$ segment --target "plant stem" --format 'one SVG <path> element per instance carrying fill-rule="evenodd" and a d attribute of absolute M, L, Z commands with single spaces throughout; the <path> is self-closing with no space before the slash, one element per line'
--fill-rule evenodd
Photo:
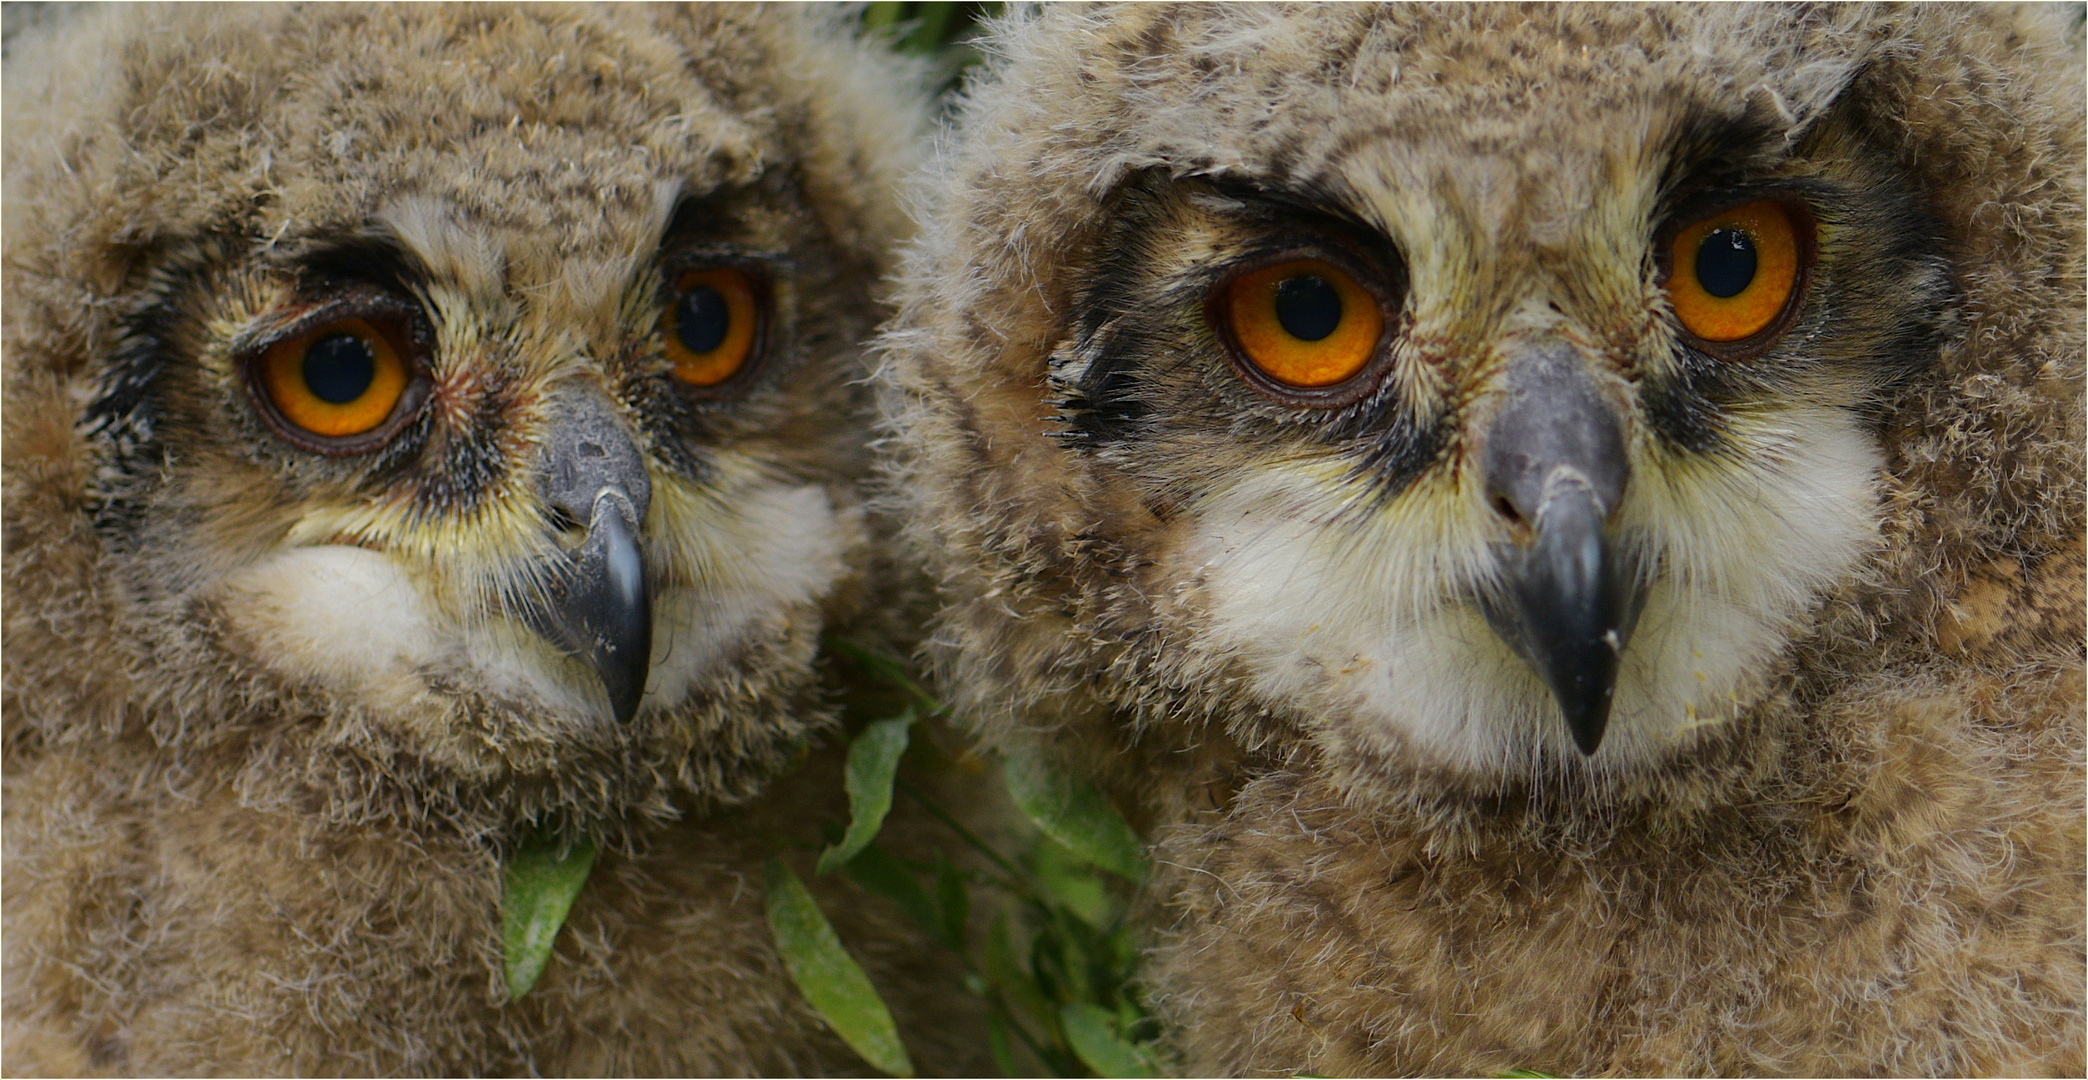
<path fill-rule="evenodd" d="M 825 635 L 824 641 L 828 647 L 846 656 L 869 673 L 881 678 L 917 699 L 928 712 L 928 717 L 939 717 L 946 714 L 947 706 L 907 675 L 899 662 L 838 635 Z"/>
<path fill-rule="evenodd" d="M 1005 1026 L 1014 1031 L 1016 1035 L 1037 1060 L 1048 1068 L 1058 1068 L 1051 1058 L 1028 1031 L 1023 1024 L 1002 1001 L 1000 1010 Z"/>
<path fill-rule="evenodd" d="M 955 832 L 961 839 L 988 858 L 1014 881 L 1019 882 L 1026 880 L 1026 875 L 1007 859 L 988 845 L 953 817 L 937 805 L 909 781 L 902 776 L 895 776 L 895 786 L 917 802 L 933 816 L 940 820 Z"/>

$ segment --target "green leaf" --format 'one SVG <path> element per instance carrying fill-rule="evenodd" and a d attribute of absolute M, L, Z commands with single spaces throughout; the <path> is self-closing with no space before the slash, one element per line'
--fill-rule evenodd
<path fill-rule="evenodd" d="M 943 924 L 935 903 L 908 868 L 873 843 L 846 865 L 847 875 L 857 883 L 892 900 L 907 916 L 931 934 L 941 937 Z"/>
<path fill-rule="evenodd" d="M 848 863 L 874 840 L 892 804 L 894 779 L 900 758 L 908 747 L 909 729 L 916 717 L 911 707 L 897 717 L 871 723 L 851 743 L 845 768 L 845 785 L 851 808 L 851 822 L 842 840 L 822 853 L 815 869 L 821 877 Z"/>
<path fill-rule="evenodd" d="M 1063 910 L 1052 910 L 1049 932 L 1040 932 L 1033 938 L 1031 964 L 1040 985 L 1063 1001 L 1090 1001 L 1099 1000 L 1092 961 L 1075 919 Z"/>
<path fill-rule="evenodd" d="M 936 853 L 936 904 L 941 916 L 940 937 L 947 946 L 961 952 L 964 948 L 969 911 L 969 895 L 966 881 L 955 865 L 941 852 Z"/>
<path fill-rule="evenodd" d="M 505 975 L 511 1001 L 522 998 L 536 984 L 550 958 L 557 935 L 591 871 L 596 855 L 596 846 L 588 839 L 561 846 L 555 837 L 540 834 L 524 841 L 505 867 L 502 912 Z"/>
<path fill-rule="evenodd" d="M 1005 774 L 1010 794 L 1017 807 L 1052 839 L 1099 867 L 1136 882 L 1144 882 L 1150 869 L 1139 837 L 1094 787 L 1079 779 L 1054 771 L 1035 758 L 1012 756 L 1006 761 Z"/>
<path fill-rule="evenodd" d="M 866 29 L 875 32 L 886 31 L 896 26 L 900 20 L 907 5 L 897 0 L 877 0 L 866 6 L 864 13 L 864 22 Z"/>
<path fill-rule="evenodd" d="M 1084 860 L 1078 859 L 1065 847 L 1047 838 L 1038 844 L 1031 861 L 1037 880 L 1052 902 L 1066 909 L 1091 926 L 1099 928 L 1105 927 L 1113 920 L 1115 906 L 1108 894 L 1104 879 Z"/>
<path fill-rule="evenodd" d="M 931 0 L 916 5 L 916 24 L 899 43 L 899 50 L 924 54 L 932 53 L 944 45 L 952 15 L 958 4 L 945 0 Z"/>
<path fill-rule="evenodd" d="M 1107 935 L 1100 944 L 1103 952 L 1103 961 L 1127 980 L 1138 965 L 1140 952 L 1128 925 L 1119 925 Z"/>
<path fill-rule="evenodd" d="M 997 1065 L 1005 1077 L 1018 1077 L 1021 1072 L 1015 1057 L 1006 1022 L 997 1014 L 989 1013 L 986 1020 L 989 1048 Z"/>
<path fill-rule="evenodd" d="M 1081 1060 L 1100 1077 L 1154 1078 L 1157 1074 L 1138 1049 L 1117 1034 L 1112 1013 L 1091 1003 L 1070 1003 L 1061 1008 L 1061 1021 L 1068 1043 Z"/>
<path fill-rule="evenodd" d="M 778 859 L 767 862 L 767 918 L 786 967 L 801 992 L 841 1038 L 868 1063 L 891 1076 L 911 1077 L 914 1070 L 888 1009 L 857 962 L 846 952 L 832 927 L 801 880 Z"/>
<path fill-rule="evenodd" d="M 1128 992 L 1120 995 L 1116 1013 L 1116 1031 L 1137 1042 L 1136 1030 L 1142 1025 L 1146 1025 L 1149 1018 Z"/>
<path fill-rule="evenodd" d="M 982 967 L 987 977 L 1000 992 L 1010 1009 L 1033 1020 L 1037 1026 L 1049 1030 L 1055 1017 L 1055 1009 L 1033 975 L 1026 968 L 1018 956 L 1013 937 L 1012 921 L 1004 910 L 990 926 L 982 953 Z"/>

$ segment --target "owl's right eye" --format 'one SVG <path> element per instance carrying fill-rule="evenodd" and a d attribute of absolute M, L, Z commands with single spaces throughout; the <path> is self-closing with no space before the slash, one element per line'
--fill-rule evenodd
<path fill-rule="evenodd" d="M 1292 259 L 1249 271 L 1231 279 L 1214 296 L 1212 317 L 1228 334 L 1240 358 L 1259 376 L 1283 390 L 1314 391 L 1342 385 L 1363 370 L 1377 353 L 1386 321 L 1377 297 L 1339 267 L 1318 259 Z"/>
<path fill-rule="evenodd" d="M 268 346 L 254 363 L 252 377 L 280 431 L 306 447 L 332 453 L 370 450 L 366 443 L 400 413 L 414 376 L 394 335 L 368 319 L 340 318 Z"/>

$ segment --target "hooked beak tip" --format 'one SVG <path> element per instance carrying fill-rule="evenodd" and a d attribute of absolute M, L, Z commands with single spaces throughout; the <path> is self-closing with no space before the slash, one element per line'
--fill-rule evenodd
<path fill-rule="evenodd" d="M 1564 698 L 1559 699 L 1574 744 L 1583 756 L 1591 756 L 1599 749 L 1605 733 L 1611 704 L 1609 691 L 1605 690 L 1597 700 L 1582 702 L 1578 708 L 1570 706 Z"/>
<path fill-rule="evenodd" d="M 1535 543 L 1509 551 L 1507 587 L 1497 602 L 1488 605 L 1487 614 L 1497 633 L 1514 648 L 1548 686 L 1578 751 L 1592 756 L 1602 743 L 1610 714 L 1618 670 L 1637 612 L 1641 592 L 1606 538 L 1601 504 L 1586 491 L 1570 491 L 1546 502 L 1536 516 Z"/>
<path fill-rule="evenodd" d="M 588 662 L 601 681 L 616 722 L 629 723 L 642 705 L 651 657 L 652 625 L 649 588 L 639 536 L 650 503 L 651 487 L 644 456 L 626 432 L 611 401 L 598 392 L 576 387 L 562 393 L 545 443 L 541 485 L 546 507 L 587 525 L 583 543 L 555 561 L 547 596 L 529 608 L 530 624 L 548 640 Z"/>
<path fill-rule="evenodd" d="M 585 660 L 600 679 L 616 722 L 629 723 L 642 704 L 650 663 L 652 628 L 649 587 L 628 499 L 608 488 L 595 500 L 586 539 L 559 570 L 546 605 L 532 612 L 532 621 L 543 636 Z"/>
<path fill-rule="evenodd" d="M 645 571 L 627 500 L 618 492 L 606 491 L 596 501 L 588 542 L 582 548 L 581 569 L 592 580 L 568 598 L 585 655 L 603 682 L 616 721 L 627 724 L 636 714 L 643 699 L 650 661 L 652 621 Z"/>
<path fill-rule="evenodd" d="M 1499 412 L 1491 419 L 1483 441 L 1483 470 L 1493 502 L 1514 525 L 1515 540 L 1503 543 L 1502 588 L 1482 605 L 1495 631 L 1528 663 L 1550 689 L 1574 743 L 1584 756 L 1599 749 L 1608 723 L 1619 665 L 1643 594 L 1639 584 L 1620 562 L 1609 533 L 1611 512 L 1620 504 L 1630 473 L 1628 451 L 1617 411 L 1592 374 L 1593 363 L 1577 346 L 1556 337 L 1509 343 L 1501 354 L 1508 373 Z"/>

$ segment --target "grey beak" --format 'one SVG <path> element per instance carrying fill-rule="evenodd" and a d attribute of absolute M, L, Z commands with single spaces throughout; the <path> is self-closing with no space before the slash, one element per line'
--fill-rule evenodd
<path fill-rule="evenodd" d="M 1514 524 L 1517 538 L 1503 550 L 1503 591 L 1485 606 L 1489 623 L 1546 681 L 1580 752 L 1592 755 L 1600 746 L 1609 717 L 1619 662 L 1644 597 L 1635 575 L 1622 566 L 1607 531 L 1606 520 L 1621 500 L 1628 477 L 1628 462 L 1618 417 L 1598 393 L 1579 351 L 1562 342 L 1545 340 L 1510 353 L 1506 401 L 1487 431 L 1483 463 L 1488 491 L 1497 509 Z"/>
<path fill-rule="evenodd" d="M 643 456 L 624 430 L 609 402 L 597 390 L 570 388 L 553 400 L 554 419 L 541 454 L 540 492 L 545 504 L 586 528 L 583 541 L 554 567 L 545 603 L 530 610 L 530 624 L 547 639 L 589 662 L 601 679 L 618 723 L 630 722 L 642 700 L 649 668 L 652 628 L 649 591 L 639 538 L 649 505 L 650 483 Z"/>

